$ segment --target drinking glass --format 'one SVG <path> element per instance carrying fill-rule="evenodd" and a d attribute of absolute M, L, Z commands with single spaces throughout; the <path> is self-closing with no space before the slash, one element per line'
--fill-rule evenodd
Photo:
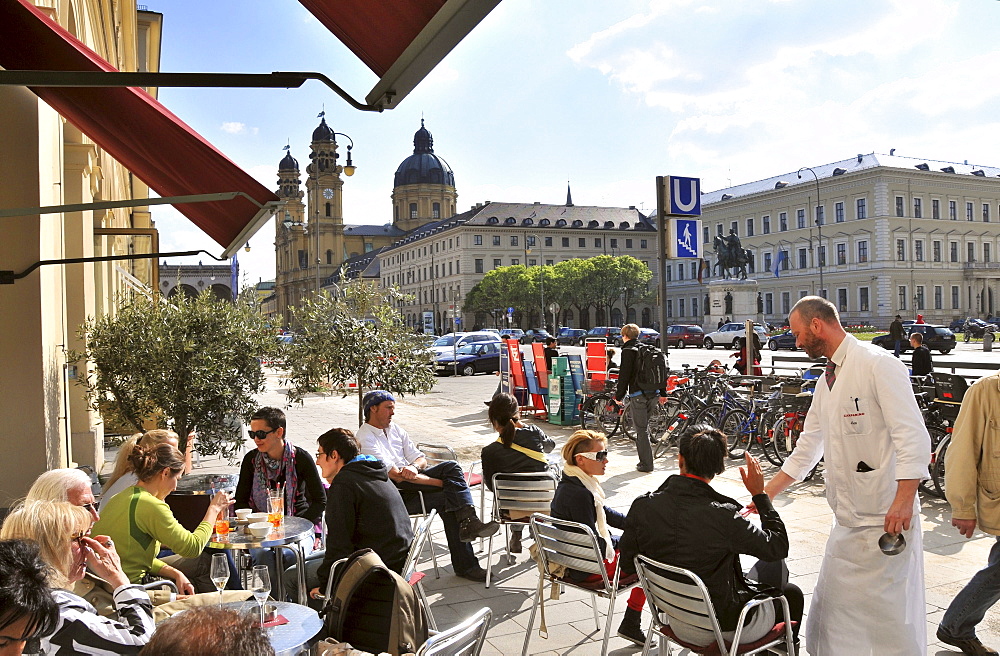
<path fill-rule="evenodd" d="M 221 537 L 225 537 L 230 531 L 230 519 L 229 521 L 230 506 L 226 505 L 220 512 L 215 523 L 215 533 Z"/>
<path fill-rule="evenodd" d="M 216 553 L 212 555 L 211 564 L 211 571 L 210 575 L 212 580 L 220 594 L 220 607 L 223 602 L 223 596 L 222 592 L 228 582 L 230 575 L 228 560 L 225 554 L 221 553 Z"/>
<path fill-rule="evenodd" d="M 281 527 L 284 510 L 284 498 L 280 492 L 271 491 L 269 494 L 268 520 L 276 529 Z"/>
<path fill-rule="evenodd" d="M 271 589 L 268 570 L 266 566 L 262 565 L 257 565 L 252 568 L 250 583 L 250 589 L 259 606 L 261 627 L 264 623 L 264 603 L 268 597 Z"/>

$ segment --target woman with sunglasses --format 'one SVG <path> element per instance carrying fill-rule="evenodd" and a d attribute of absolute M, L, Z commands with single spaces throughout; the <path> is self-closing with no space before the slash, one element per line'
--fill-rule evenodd
<path fill-rule="evenodd" d="M 183 456 L 174 446 L 164 443 L 151 448 L 137 447 L 131 454 L 130 461 L 138 479 L 137 484 L 123 491 L 104 503 L 100 520 L 94 525 L 97 531 L 111 536 L 117 546 L 125 573 L 132 582 L 141 583 L 148 576 L 173 579 L 180 594 L 206 593 L 216 590 L 210 576 L 210 554 L 202 553 L 214 530 L 214 525 L 219 513 L 229 505 L 229 498 L 225 492 L 218 492 L 212 498 L 202 520 L 192 533 L 177 521 L 164 499 L 175 490 L 184 468 Z M 175 555 L 157 558 L 161 545 L 173 551 Z"/>
<path fill-rule="evenodd" d="M 608 461 L 606 438 L 603 433 L 587 430 L 578 430 L 572 434 L 562 450 L 562 456 L 565 462 L 562 476 L 551 505 L 551 513 L 553 517 L 583 524 L 592 529 L 603 552 L 609 578 L 613 577 L 618 564 L 617 537 L 610 534 L 609 527 L 625 529 L 625 515 L 614 509 L 604 505 L 605 494 L 596 477 L 604 475 Z M 641 629 L 640 620 L 642 609 L 645 604 L 645 596 L 641 587 L 637 586 L 631 591 L 624 617 L 618 631 L 618 635 L 639 645 L 644 645 L 646 635 Z M 603 577 L 569 569 L 567 578 L 578 583 L 603 585 Z M 637 582 L 637 574 L 620 577 L 620 583 L 628 584 Z"/>
<path fill-rule="evenodd" d="M 38 544 L 41 557 L 49 568 L 48 582 L 52 596 L 59 608 L 59 618 L 53 633 L 40 639 L 37 647 L 29 645 L 26 649 L 27 653 L 58 654 L 137 654 L 150 639 L 154 628 L 151 602 L 142 587 L 130 584 L 110 539 L 105 535 L 90 536 L 91 516 L 84 508 L 65 502 L 26 502 L 7 517 L 0 532 L 1 540 L 30 540 Z M 99 616 L 92 605 L 68 590 L 82 578 L 87 567 L 114 586 L 115 616 L 109 617 Z"/>

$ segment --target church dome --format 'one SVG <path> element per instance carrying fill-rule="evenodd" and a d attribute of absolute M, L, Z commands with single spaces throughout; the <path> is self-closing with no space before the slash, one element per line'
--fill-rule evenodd
<path fill-rule="evenodd" d="M 312 142 L 330 141 L 334 141 L 334 132 L 326 122 L 325 117 L 321 117 L 321 122 L 314 131 L 312 135 Z"/>
<path fill-rule="evenodd" d="M 280 162 L 278 166 L 278 170 L 299 170 L 299 165 L 297 161 L 291 154 L 289 149 L 285 154 L 283 158 Z"/>
<path fill-rule="evenodd" d="M 426 128 L 422 119 L 420 128 L 414 135 L 414 152 L 401 163 L 395 172 L 394 181 L 394 187 L 411 184 L 429 183 L 455 186 L 454 175 L 451 168 L 445 160 L 433 152 L 433 136 Z"/>

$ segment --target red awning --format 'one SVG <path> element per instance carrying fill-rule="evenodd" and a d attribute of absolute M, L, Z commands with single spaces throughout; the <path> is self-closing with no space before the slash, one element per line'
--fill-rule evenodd
<path fill-rule="evenodd" d="M 261 205 L 278 200 L 276 196 L 239 167 L 142 89 L 121 87 L 32 87 L 32 91 L 161 196 L 173 196 L 227 192 L 244 192 Z M 4 0 L 0 5 L 0 23 L 3 27 L 0 43 L 0 66 L 8 70 L 30 70 L 115 72 L 115 68 L 25 0 Z M 269 218 L 270 212 L 246 198 L 238 197 L 231 201 L 182 204 L 175 207 L 229 252 L 239 247 Z"/>
<path fill-rule="evenodd" d="M 404 98 L 501 0 L 298 0 L 380 77 L 379 82 L 366 97 L 368 104 L 391 108 Z"/>

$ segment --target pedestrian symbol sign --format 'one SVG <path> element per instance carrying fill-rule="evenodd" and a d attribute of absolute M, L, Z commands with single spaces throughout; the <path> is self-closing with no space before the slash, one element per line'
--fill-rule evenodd
<path fill-rule="evenodd" d="M 668 244 L 668 252 L 670 257 L 677 258 L 701 258 L 700 231 L 700 221 L 696 219 L 668 218 L 668 224 L 671 229 Z"/>

